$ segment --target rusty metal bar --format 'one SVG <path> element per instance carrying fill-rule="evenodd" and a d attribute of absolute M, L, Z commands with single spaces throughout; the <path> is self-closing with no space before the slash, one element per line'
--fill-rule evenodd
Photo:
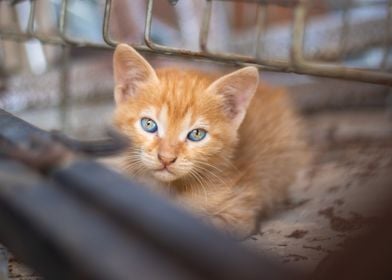
<path fill-rule="evenodd" d="M 106 0 L 105 5 L 104 13 L 104 17 L 102 29 L 103 39 L 106 44 L 111 47 L 115 47 L 120 43 L 116 41 L 111 38 L 110 33 L 110 24 L 111 14 L 112 4 L 112 0 Z M 148 52 L 152 52 L 149 48 L 144 45 L 135 44 L 131 44 L 134 48 L 140 51 Z"/>
<path fill-rule="evenodd" d="M 75 47 L 83 47 L 104 48 L 111 48 L 111 46 L 104 44 L 95 43 L 87 41 L 79 40 L 73 39 L 75 38 L 70 38 L 66 33 L 67 20 L 67 16 L 68 0 L 63 0 L 61 3 L 60 15 L 59 24 L 59 29 L 60 37 L 68 44 Z"/>
<path fill-rule="evenodd" d="M 29 36 L 38 40 L 49 44 L 53 44 L 62 45 L 63 43 L 62 39 L 56 36 L 52 36 L 40 34 L 35 31 L 34 29 L 36 8 L 37 2 L 36 0 L 30 0 L 30 12 L 28 21 L 27 32 L 28 36 Z"/>
<path fill-rule="evenodd" d="M 387 66 L 388 60 L 389 55 L 391 51 L 391 45 L 392 21 L 392 0 L 389 0 L 387 12 L 386 27 L 386 33 L 384 45 L 384 50 L 382 58 L 380 64 L 380 69 L 385 70 Z"/>
<path fill-rule="evenodd" d="M 260 3 L 257 8 L 257 14 L 256 19 L 257 31 L 255 45 L 255 54 L 256 58 L 261 59 L 263 50 L 264 50 L 264 41 L 260 42 L 260 41 L 265 33 L 266 32 L 268 16 L 267 11 L 267 6 L 264 4 Z"/>
<path fill-rule="evenodd" d="M 69 63 L 70 53 L 71 50 L 69 46 L 62 46 L 61 63 L 61 70 L 59 76 L 60 101 L 59 112 L 59 120 L 60 126 L 63 131 L 68 131 L 67 125 L 67 121 L 69 105 L 70 91 L 70 67 Z"/>
<path fill-rule="evenodd" d="M 27 29 L 27 34 L 32 35 L 33 35 L 34 31 L 35 12 L 36 8 L 36 1 L 34 1 L 30 0 L 30 11 L 28 20 Z"/>
<path fill-rule="evenodd" d="M 102 34 L 103 32 L 103 38 L 106 43 L 110 46 L 115 47 L 118 43 L 112 40 L 110 36 L 110 24 L 111 10 L 112 0 L 106 0 L 105 4 L 104 17 L 103 25 L 103 29 Z"/>
<path fill-rule="evenodd" d="M 11 40 L 19 42 L 24 42 L 28 41 L 32 39 L 38 39 L 41 43 L 45 44 L 49 44 L 60 45 L 64 42 L 59 38 L 55 36 L 40 34 L 34 31 L 34 25 L 36 5 L 36 0 L 30 0 L 30 9 L 27 28 L 25 32 L 17 32 L 8 30 L 0 29 L 0 39 Z"/>
<path fill-rule="evenodd" d="M 209 33 L 211 16 L 212 6 L 212 2 L 211 0 L 207 0 L 205 4 L 205 9 L 204 7 L 203 15 L 200 32 L 199 39 L 199 44 L 200 50 L 207 52 L 207 44 Z"/>
<path fill-rule="evenodd" d="M 344 58 L 347 47 L 347 41 L 349 34 L 350 27 L 349 24 L 350 16 L 349 18 L 350 9 L 353 5 L 352 0 L 347 0 L 344 4 L 343 10 L 342 13 L 342 29 L 340 34 L 339 43 L 339 55 L 341 59 Z"/>
<path fill-rule="evenodd" d="M 215 0 L 213 1 L 218 1 L 235 2 L 233 1 L 241 2 L 254 3 L 265 4 L 269 4 L 286 7 L 292 7 L 298 4 L 299 0 L 273 0 L 275 1 L 267 0 Z"/>

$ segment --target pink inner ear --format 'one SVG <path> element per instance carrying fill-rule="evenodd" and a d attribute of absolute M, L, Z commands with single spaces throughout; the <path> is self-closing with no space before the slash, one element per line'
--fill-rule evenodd
<path fill-rule="evenodd" d="M 234 119 L 241 109 L 243 104 L 245 100 L 245 98 L 243 98 L 241 94 L 237 95 L 238 91 L 239 90 L 234 87 L 229 87 L 222 90 L 221 93 L 222 94 L 224 99 L 223 100 L 224 109 L 228 115 L 230 119 Z"/>
<path fill-rule="evenodd" d="M 116 88 L 115 96 L 116 102 L 120 102 L 126 100 L 130 96 L 135 93 L 138 87 L 143 83 L 154 82 L 158 81 L 158 79 L 155 72 L 148 62 L 139 54 L 135 50 L 129 46 L 124 44 L 120 44 L 116 49 L 114 55 L 113 63 Z"/>
<path fill-rule="evenodd" d="M 213 86 L 218 93 L 224 97 L 224 108 L 228 115 L 232 119 L 236 119 L 238 116 L 243 115 L 247 108 L 251 99 L 257 88 L 258 78 L 253 75 L 245 75 L 242 73 L 236 73 L 242 70 L 233 73 L 225 76 L 219 79 L 215 82 Z"/>
<path fill-rule="evenodd" d="M 256 91 L 258 84 L 258 72 L 257 68 L 250 66 L 251 67 L 246 67 L 224 76 L 216 80 L 208 87 L 207 91 L 211 93 L 222 97 L 223 109 L 232 123 L 233 127 L 237 129 L 242 122 L 251 99 Z"/>

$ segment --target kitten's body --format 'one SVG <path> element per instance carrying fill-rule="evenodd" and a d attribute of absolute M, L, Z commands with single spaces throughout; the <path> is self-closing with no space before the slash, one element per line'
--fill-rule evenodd
<path fill-rule="evenodd" d="M 203 216 L 207 216 L 212 223 L 243 236 L 252 232 L 258 216 L 285 199 L 288 185 L 294 181 L 297 172 L 304 162 L 305 154 L 298 121 L 283 90 L 262 85 L 257 88 L 249 85 L 257 85 L 257 74 L 251 69 L 245 69 L 219 79 L 208 74 L 195 71 L 185 71 L 178 69 L 162 69 L 156 71 L 156 76 L 144 79 L 138 74 L 129 98 L 119 101 L 124 92 L 128 92 L 132 82 L 121 82 L 120 73 L 125 70 L 117 62 L 122 59 L 118 52 L 115 65 L 117 84 L 116 94 L 117 106 L 114 118 L 115 124 L 132 139 L 133 147 L 124 154 L 124 167 L 126 172 L 142 181 L 147 180 L 174 198 L 186 207 Z M 163 132 L 158 131 L 155 135 L 146 134 L 138 128 L 138 120 L 146 114 L 156 120 Z M 196 127 L 200 127 L 208 131 L 208 138 L 200 143 L 194 143 L 184 138 L 184 133 Z M 155 159 L 157 154 L 174 157 L 174 163 L 168 166 L 168 170 L 155 169 L 161 163 Z M 141 63 L 138 58 L 131 63 Z M 143 73 L 152 70 L 144 65 L 147 69 Z"/>

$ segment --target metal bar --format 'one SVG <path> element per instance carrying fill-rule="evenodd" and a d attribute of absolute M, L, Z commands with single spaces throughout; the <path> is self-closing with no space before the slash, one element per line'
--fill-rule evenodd
<path fill-rule="evenodd" d="M 81 141 L 70 138 L 59 132 L 47 132 L 37 128 L 5 111 L 0 109 L 0 139 L 10 143 L 14 143 L 22 147 L 29 147 L 31 143 L 35 138 L 39 138 L 42 141 L 53 141 L 57 142 L 73 152 L 93 156 L 97 156 L 112 155 L 127 148 L 130 144 L 129 139 L 120 134 L 116 131 L 112 130 L 108 130 L 108 139 L 92 141 Z"/>
<path fill-rule="evenodd" d="M 263 50 L 264 50 L 264 42 L 259 42 L 266 31 L 268 17 L 267 16 L 267 6 L 261 3 L 257 6 L 257 13 L 256 20 L 257 30 L 255 46 L 255 54 L 256 58 L 261 59 Z"/>
<path fill-rule="evenodd" d="M 349 35 L 350 26 L 349 23 L 350 20 L 349 15 L 350 9 L 352 6 L 352 0 L 345 0 L 344 5 L 342 13 L 342 29 L 340 34 L 339 43 L 339 47 L 338 51 L 339 53 L 340 59 L 344 58 L 347 47 L 347 39 Z"/>
<path fill-rule="evenodd" d="M 47 181 L 21 164 L 8 160 L 0 160 L 0 239 L 7 247 L 24 261 L 34 267 L 47 279 L 94 279 L 98 280 L 111 279 L 126 280 L 131 276 L 136 279 L 198 279 L 189 272 L 172 262 L 168 257 L 163 255 L 140 237 L 124 232 L 102 213 L 66 193 L 54 184 Z"/>
<path fill-rule="evenodd" d="M 59 24 L 59 30 L 61 38 L 67 43 L 72 46 L 77 47 L 89 47 L 94 48 L 109 49 L 114 47 L 119 43 L 114 41 L 110 37 L 110 19 L 111 5 L 112 1 L 108 0 L 105 2 L 104 19 L 102 29 L 102 33 L 103 39 L 106 44 L 102 44 L 90 42 L 89 41 L 77 40 L 68 36 L 66 33 L 67 19 L 67 14 L 68 0 L 62 0 L 61 4 Z M 150 51 L 146 46 L 138 45 L 131 45 L 136 49 L 142 51 Z"/>
<path fill-rule="evenodd" d="M 108 46 L 112 47 L 116 47 L 119 43 L 111 38 L 110 33 L 110 23 L 112 4 L 112 0 L 106 0 L 105 4 L 104 15 L 103 25 L 102 29 L 103 39 Z M 139 51 L 147 52 L 151 52 L 151 51 L 147 46 L 138 44 L 130 44 L 132 47 Z"/>
<path fill-rule="evenodd" d="M 305 24 L 307 11 L 308 7 L 307 8 L 308 3 L 307 1 L 303 1 L 295 8 L 294 13 L 292 34 L 292 41 L 290 51 L 290 62 L 296 67 L 300 62 L 302 58 L 303 47 L 304 43 L 305 35 Z"/>
<path fill-rule="evenodd" d="M 113 46 L 109 46 L 105 44 L 93 43 L 88 41 L 76 40 L 72 38 L 69 37 L 66 33 L 67 20 L 67 16 L 68 0 L 62 0 L 61 5 L 60 12 L 59 25 L 59 29 L 60 37 L 67 43 L 72 46 L 79 47 L 84 47 L 105 48 L 110 48 Z"/>
<path fill-rule="evenodd" d="M 207 52 L 207 43 L 209 34 L 210 22 L 211 18 L 212 2 L 211 0 L 207 0 L 205 4 L 205 9 L 204 7 L 203 15 L 200 32 L 199 37 L 199 44 L 200 50 Z"/>
<path fill-rule="evenodd" d="M 0 38 L 7 40 L 14 40 L 18 42 L 24 42 L 28 41 L 32 39 L 38 39 L 41 43 L 45 44 L 49 44 L 60 45 L 64 42 L 58 37 L 41 34 L 34 31 L 34 25 L 36 6 L 36 0 L 30 0 L 30 9 L 27 27 L 25 32 L 18 32 L 0 29 Z"/>
<path fill-rule="evenodd" d="M 37 0 L 30 0 L 30 11 L 27 28 L 27 34 L 32 38 L 34 38 L 42 42 L 46 42 L 50 44 L 57 44 L 62 45 L 63 43 L 62 39 L 56 36 L 50 36 L 42 34 L 37 33 L 34 29 L 35 17 Z"/>
<path fill-rule="evenodd" d="M 103 38 L 106 43 L 110 46 L 115 47 L 118 43 L 112 40 L 110 36 L 110 22 L 111 10 L 112 0 L 106 0 L 105 5 L 104 15 L 103 28 Z"/>
<path fill-rule="evenodd" d="M 277 5 L 278 6 L 292 7 L 298 4 L 299 0 L 277 0 L 273 1 L 269 0 L 213 0 L 216 1 L 222 1 L 231 2 L 235 1 L 240 2 L 254 3 L 265 4 Z"/>
<path fill-rule="evenodd" d="M 386 27 L 386 33 L 384 45 L 384 50 L 382 58 L 380 64 L 380 69 L 381 69 L 385 70 L 388 65 L 388 58 L 391 51 L 391 40 L 392 26 L 391 28 L 392 22 L 392 0 L 389 0 L 387 12 Z"/>
<path fill-rule="evenodd" d="M 30 11 L 28 20 L 27 29 L 27 34 L 32 35 L 34 32 L 34 19 L 36 7 L 36 1 L 30 0 Z"/>
<path fill-rule="evenodd" d="M 28 35 L 23 33 L 17 33 L 12 31 L 6 30 L 0 30 L 0 39 L 5 40 L 10 40 L 18 42 L 23 42 L 27 41 L 31 39 L 31 36 Z"/>
<path fill-rule="evenodd" d="M 67 118 L 70 102 L 69 103 L 70 95 L 70 67 L 69 62 L 70 54 L 70 50 L 71 50 L 69 46 L 62 46 L 62 54 L 61 61 L 62 59 L 59 83 L 60 87 L 60 101 L 59 116 L 60 126 L 63 131 L 67 131 Z"/>
<path fill-rule="evenodd" d="M 17 118 L 4 110 L 0 109 L 0 139 L 10 142 L 17 143 L 21 146 L 28 147 L 30 142 L 31 137 L 40 137 L 41 139 L 45 137 L 49 138 L 48 134 L 44 131 L 35 127 L 28 123 L 22 120 Z"/>
<path fill-rule="evenodd" d="M 37 33 L 31 34 L 15 32 L 7 30 L 0 30 L 0 39 L 6 40 L 10 40 L 18 42 L 25 42 L 30 40 L 34 38 L 44 44 L 55 45 L 64 45 L 64 43 L 61 39 L 61 38 L 49 36 L 50 35 L 38 34 Z"/>
<path fill-rule="evenodd" d="M 287 7 L 294 7 L 299 4 L 301 0 L 213 0 L 215 1 L 230 2 L 234 2 L 255 3 L 273 5 Z M 386 4 L 388 0 L 357 0 L 355 3 L 356 6 L 367 6 L 384 5 Z M 322 1 L 313 1 L 315 5 L 322 3 Z"/>

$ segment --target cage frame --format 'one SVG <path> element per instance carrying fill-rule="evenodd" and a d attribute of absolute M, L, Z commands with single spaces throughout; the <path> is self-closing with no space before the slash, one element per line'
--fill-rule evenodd
<path fill-rule="evenodd" d="M 392 86 L 392 74 L 386 71 L 387 59 L 391 51 L 390 40 L 390 35 L 392 28 L 392 0 L 380 0 L 373 4 L 387 4 L 388 8 L 386 20 L 386 36 L 381 63 L 378 71 L 365 68 L 356 68 L 342 65 L 338 63 L 320 62 L 306 57 L 304 51 L 305 41 L 306 18 L 309 13 L 309 8 L 312 3 L 312 0 L 282 0 L 273 2 L 269 0 L 205 0 L 206 4 L 203 13 L 199 37 L 199 51 L 193 51 L 189 49 L 169 46 L 159 44 L 152 39 L 151 34 L 153 15 L 154 0 L 147 0 L 147 5 L 144 32 L 144 44 L 129 44 L 138 51 L 166 55 L 171 55 L 220 62 L 240 66 L 254 65 L 262 70 L 302 74 L 366 82 Z M 208 47 L 208 35 L 210 28 L 210 23 L 212 4 L 217 1 L 258 3 L 256 36 L 257 43 L 255 56 L 250 56 L 224 52 L 210 51 Z M 119 43 L 112 38 L 110 30 L 110 20 L 113 0 L 105 0 L 102 29 L 103 44 L 70 37 L 66 32 L 67 20 L 67 8 L 70 0 L 62 0 L 58 25 L 58 36 L 43 34 L 35 31 L 34 24 L 36 13 L 36 0 L 28 0 L 31 4 L 26 32 L 21 32 L 0 28 L 0 39 L 22 42 L 37 38 L 42 44 L 60 45 L 67 47 L 85 47 L 111 49 Z M 292 7 L 294 14 L 291 33 L 292 39 L 290 43 L 288 59 L 268 59 L 260 57 L 260 38 L 266 29 L 262 19 L 265 12 L 266 6 L 271 4 Z M 348 28 L 346 19 L 348 6 L 343 12 L 343 25 L 340 37 L 344 38 Z M 341 38 L 340 48 L 342 51 L 345 41 Z"/>

